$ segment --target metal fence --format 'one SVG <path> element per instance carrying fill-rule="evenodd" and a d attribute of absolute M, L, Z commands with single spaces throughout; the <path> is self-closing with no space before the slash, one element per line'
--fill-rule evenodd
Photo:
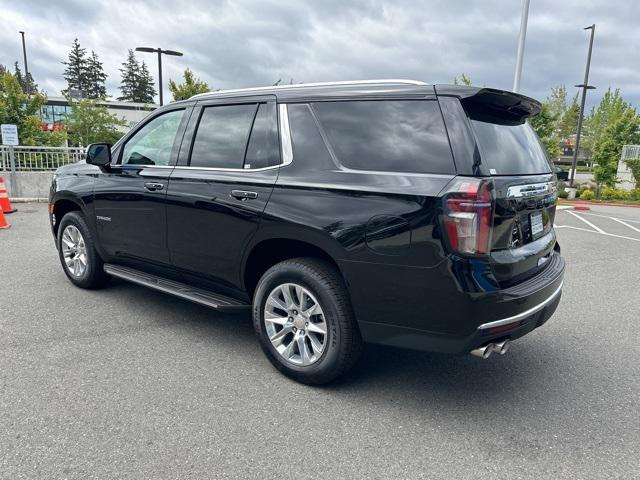
<path fill-rule="evenodd" d="M 624 145 L 623 148 L 621 158 L 622 160 L 626 160 L 631 159 L 640 158 L 640 145 Z"/>
<path fill-rule="evenodd" d="M 15 146 L 14 151 L 15 171 L 54 171 L 59 167 L 68 164 L 75 163 L 85 158 L 86 149 L 83 147 L 54 147 L 32 146 Z M 1 159 L 0 170 L 7 171 L 11 170 L 9 146 L 0 146 Z"/>

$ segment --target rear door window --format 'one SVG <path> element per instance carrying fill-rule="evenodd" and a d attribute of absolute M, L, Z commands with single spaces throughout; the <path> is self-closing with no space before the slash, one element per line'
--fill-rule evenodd
<path fill-rule="evenodd" d="M 487 167 L 492 175 L 518 175 L 551 173 L 550 162 L 543 147 L 531 126 L 527 123 L 516 125 L 509 125 L 486 122 L 475 120 L 470 120 L 478 142 L 483 165 Z"/>
<path fill-rule="evenodd" d="M 245 169 L 254 169 L 267 167 L 276 165 L 280 163 L 280 158 L 278 133 L 276 107 L 275 103 L 264 103 L 259 105 L 258 111 L 256 115 L 248 145 L 244 166 Z"/>
<path fill-rule="evenodd" d="M 456 172 L 442 116 L 436 101 L 426 100 L 379 100 L 372 101 L 317 102 L 313 104 L 314 111 L 325 132 L 339 162 L 346 167 L 361 170 L 449 174 Z"/>
<path fill-rule="evenodd" d="M 198 125 L 191 154 L 190 166 L 210 168 L 230 168 L 239 169 L 243 168 L 244 158 L 250 131 L 256 112 L 257 104 L 245 104 L 204 107 Z"/>

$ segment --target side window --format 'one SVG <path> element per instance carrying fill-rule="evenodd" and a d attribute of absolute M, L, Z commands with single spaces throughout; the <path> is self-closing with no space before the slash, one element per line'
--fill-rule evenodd
<path fill-rule="evenodd" d="M 185 110 L 174 110 L 161 115 L 155 118 L 145 125 L 128 140 L 124 146 L 122 157 L 122 164 L 153 165 L 167 166 L 169 163 L 175 139 L 184 111 Z"/>
<path fill-rule="evenodd" d="M 233 105 L 205 107 L 202 112 L 198 125 L 191 154 L 190 166 L 214 168 L 243 168 L 245 152 L 249 135 L 256 111 L 256 104 L 247 105 Z"/>
<path fill-rule="evenodd" d="M 313 108 L 341 164 L 348 168 L 363 170 L 428 173 L 455 173 L 454 164 L 442 116 L 436 101 L 430 100 L 380 100 L 370 101 L 318 102 L 313 104 Z"/>
<path fill-rule="evenodd" d="M 275 103 L 264 103 L 260 105 L 254 121 L 245 159 L 244 166 L 245 169 L 251 169 L 262 168 L 279 164 L 280 159 L 276 107 Z"/>

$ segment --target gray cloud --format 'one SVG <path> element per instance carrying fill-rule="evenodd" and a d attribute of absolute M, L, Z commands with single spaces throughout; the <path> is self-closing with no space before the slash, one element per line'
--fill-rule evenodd
<path fill-rule="evenodd" d="M 300 82 L 374 78 L 413 78 L 435 83 L 449 83 L 460 71 L 470 75 L 475 84 L 509 89 L 512 85 L 521 0 L 485 0 L 481 2 L 435 0 L 429 1 L 326 0 L 321 2 L 293 2 L 289 0 L 203 1 L 92 1 L 70 0 L 46 3 L 33 1 L 19 2 L 0 0 L 0 63 L 9 64 L 22 59 L 18 30 L 27 31 L 30 70 L 42 88 L 56 96 L 63 87 L 62 66 L 74 37 L 78 37 L 83 47 L 97 51 L 109 76 L 107 84 L 109 95 L 119 95 L 120 68 L 129 47 L 156 46 L 184 51 L 185 57 L 165 59 L 163 77 L 176 79 L 187 66 L 214 88 L 268 85 L 280 78 Z M 563 83 L 574 93 L 573 85 L 582 81 L 588 38 L 582 27 L 595 22 L 597 26 L 591 81 L 599 89 L 589 94 L 592 105 L 607 87 L 618 87 L 633 104 L 640 105 L 638 66 L 640 3 L 633 0 L 614 2 L 603 0 L 532 0 L 522 85 L 523 93 L 543 99 L 552 86 Z M 140 54 L 155 74 L 157 61 L 150 55 Z"/>

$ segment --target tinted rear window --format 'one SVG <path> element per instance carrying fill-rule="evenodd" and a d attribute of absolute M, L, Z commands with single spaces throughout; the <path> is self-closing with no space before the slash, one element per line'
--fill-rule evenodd
<path fill-rule="evenodd" d="M 340 163 L 348 168 L 363 170 L 428 173 L 454 173 L 455 169 L 442 117 L 436 101 L 422 100 L 384 100 L 375 101 L 320 102 L 313 104 L 313 108 Z"/>
<path fill-rule="evenodd" d="M 506 125 L 484 122 L 476 120 L 471 120 L 478 142 L 483 163 L 493 175 L 515 175 L 549 173 L 551 169 L 547 155 L 536 134 L 528 123 L 517 125 Z"/>
<path fill-rule="evenodd" d="M 256 104 L 243 105 L 215 106 L 204 108 L 197 129 L 191 155 L 191 166 L 214 168 L 242 168 L 249 134 L 256 111 Z"/>

